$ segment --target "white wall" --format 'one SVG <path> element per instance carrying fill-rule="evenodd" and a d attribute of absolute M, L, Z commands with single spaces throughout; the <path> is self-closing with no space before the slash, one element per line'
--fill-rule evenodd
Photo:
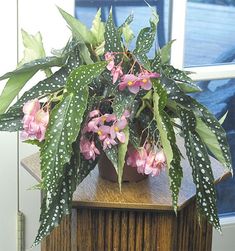
<path fill-rule="evenodd" d="M 17 199 L 16 195 L 17 187 L 16 185 L 17 181 L 16 175 L 17 165 L 17 157 L 16 134 L 0 133 L 0 202 L 0 250 L 12 251 L 16 250 L 16 221 Z M 1 76 L 7 70 L 15 67 L 17 62 L 16 53 L 17 49 L 16 18 L 16 6 L 15 1 L 0 1 L 0 29 L 1 33 L 0 46 L 0 72 Z M 3 80 L 0 84 L 0 92 L 4 84 Z"/>
<path fill-rule="evenodd" d="M 16 133 L 4 133 L 0 132 L 0 198 L 1 202 L 0 207 L 0 250 L 9 251 L 17 250 L 16 238 L 17 192 L 17 150 L 21 159 L 38 150 L 37 148 L 21 143 L 19 149 L 17 149 L 17 137 Z M 74 0 L 50 0 L 52 1 L 44 0 L 37 1 L 27 0 L 19 0 L 19 30 L 22 28 L 28 32 L 34 34 L 38 31 L 41 31 L 44 43 L 47 53 L 49 53 L 52 47 L 58 49 L 64 46 L 70 35 L 70 33 L 58 11 L 56 5 L 61 7 L 72 14 L 74 11 Z M 17 61 L 17 28 L 16 1 L 0 1 L 0 29 L 1 33 L 0 46 L 0 75 L 15 68 Z M 20 210 L 24 213 L 26 221 L 26 249 L 29 249 L 35 237 L 39 224 L 38 222 L 40 210 L 40 195 L 39 191 L 27 190 L 37 182 L 20 166 Z M 28 85 L 32 85 L 39 80 L 42 74 L 39 74 L 38 78 L 34 78 L 35 82 Z M 0 93 L 4 85 L 3 80 L 0 84 Z M 39 247 L 32 249 L 32 251 L 39 251 Z M 22 55 L 22 46 L 20 42 L 20 51 Z"/>

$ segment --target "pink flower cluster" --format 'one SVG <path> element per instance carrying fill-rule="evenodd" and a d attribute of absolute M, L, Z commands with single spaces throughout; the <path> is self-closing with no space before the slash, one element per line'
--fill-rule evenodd
<path fill-rule="evenodd" d="M 137 94 L 140 90 L 141 89 L 146 90 L 150 90 L 152 87 L 151 78 L 159 78 L 161 74 L 157 73 L 153 73 L 146 70 L 141 70 L 141 71 L 138 75 L 138 76 L 134 75 L 132 72 L 127 74 L 123 74 L 122 68 L 120 62 L 116 67 L 115 62 L 115 53 L 113 52 L 107 52 L 105 55 L 105 59 L 108 63 L 107 68 L 111 73 L 113 77 L 113 83 L 114 83 L 119 79 L 117 78 L 121 78 L 121 81 L 118 86 L 119 86 L 119 90 L 122 91 L 127 87 L 131 93 Z"/>
<path fill-rule="evenodd" d="M 140 90 L 140 89 L 149 90 L 152 88 L 152 84 L 150 80 L 150 78 L 156 78 L 160 77 L 160 74 L 156 73 L 152 73 L 145 70 L 138 74 L 138 76 L 136 76 L 133 74 L 127 74 L 122 76 L 121 81 L 119 84 L 119 90 L 123 91 L 126 87 L 128 88 L 131 93 L 137 94 Z"/>
<path fill-rule="evenodd" d="M 152 148 L 150 144 L 146 144 L 145 146 L 138 150 L 135 149 L 128 152 L 127 164 L 130 166 L 137 168 L 138 173 L 145 174 L 147 175 L 152 174 L 152 176 L 158 176 L 162 170 L 165 170 L 166 166 L 166 157 L 163 151 L 163 150 L 157 152 L 156 150 Z"/>
<path fill-rule="evenodd" d="M 38 99 L 34 99 L 34 100 L 29 101 L 24 105 L 23 110 L 24 114 L 23 121 L 23 129 L 24 129 L 21 133 L 21 138 L 24 142 L 24 140 L 32 139 L 36 139 L 40 142 L 45 139 L 45 134 L 46 130 L 49 120 L 49 114 L 48 110 L 44 111 L 45 110 L 40 107 L 40 103 Z"/>
<path fill-rule="evenodd" d="M 84 158 L 88 160 L 91 159 L 95 160 L 96 156 L 100 154 L 100 152 L 96 147 L 94 141 L 91 141 L 91 142 L 85 137 L 81 137 L 80 142 L 80 150 L 84 157 Z"/>
<path fill-rule="evenodd" d="M 105 59 L 108 63 L 107 68 L 110 72 L 111 70 L 111 74 L 113 77 L 113 83 L 115 83 L 118 79 L 119 77 L 123 75 L 123 73 L 122 69 L 121 64 L 117 64 L 119 65 L 115 66 L 115 61 L 114 63 L 115 57 L 115 53 L 111 52 L 107 52 L 105 55 Z"/>
<path fill-rule="evenodd" d="M 83 133 L 80 143 L 80 150 L 83 155 L 86 159 L 95 159 L 96 155 L 100 154 L 99 150 L 96 148 L 95 143 L 93 139 L 90 141 L 87 136 L 92 136 L 97 135 L 99 140 L 102 142 L 103 148 L 104 150 L 118 144 L 117 139 L 120 143 L 124 143 L 126 139 L 125 134 L 121 131 L 127 126 L 127 118 L 131 115 L 126 110 L 119 120 L 114 114 L 103 114 L 98 110 L 93 110 L 89 115 L 90 120 L 84 128 L 82 133 Z"/>

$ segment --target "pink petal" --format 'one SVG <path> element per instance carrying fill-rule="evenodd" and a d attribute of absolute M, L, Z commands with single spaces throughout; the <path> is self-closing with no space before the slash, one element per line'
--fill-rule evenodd
<path fill-rule="evenodd" d="M 109 122 L 117 120 L 116 119 L 116 118 L 115 114 L 107 114 L 103 115 L 106 116 L 106 121 Z"/>
<path fill-rule="evenodd" d="M 35 118 L 36 123 L 45 125 L 46 127 L 49 121 L 49 113 L 47 110 L 46 112 L 42 109 L 41 109 L 36 113 Z"/>
<path fill-rule="evenodd" d="M 150 90 L 152 88 L 152 84 L 150 80 L 149 80 L 145 83 L 142 82 L 141 88 L 145 90 Z"/>
<path fill-rule="evenodd" d="M 115 139 L 116 137 L 116 133 L 114 128 L 115 126 L 114 125 L 110 127 L 110 135 L 112 139 Z"/>
<path fill-rule="evenodd" d="M 130 117 L 130 112 L 127 110 L 125 110 L 122 116 L 126 117 L 126 118 Z"/>
<path fill-rule="evenodd" d="M 96 132 L 98 129 L 96 121 L 92 120 L 88 123 L 87 127 L 87 131 L 90 132 Z"/>
<path fill-rule="evenodd" d="M 92 118 L 97 116 L 101 113 L 100 112 L 99 110 L 94 110 L 89 113 L 89 117 Z"/>
<path fill-rule="evenodd" d="M 109 134 L 111 129 L 110 126 L 103 125 L 99 127 L 99 129 L 102 133 L 103 134 Z"/>
<path fill-rule="evenodd" d="M 122 119 L 121 119 L 114 125 L 117 126 L 119 130 L 121 130 L 125 128 L 127 124 L 127 120 L 124 118 Z"/>
<path fill-rule="evenodd" d="M 110 72 L 113 68 L 114 68 L 115 64 L 113 60 L 111 61 L 110 61 L 106 67 Z"/>
<path fill-rule="evenodd" d="M 150 73 L 149 76 L 149 78 L 159 78 L 160 76 L 160 74 L 158 73 Z"/>
<path fill-rule="evenodd" d="M 20 134 L 20 137 L 22 141 L 24 141 L 30 138 L 29 137 L 29 136 L 27 132 L 26 131 L 22 131 Z"/>
<path fill-rule="evenodd" d="M 128 86 L 129 91 L 132 93 L 137 94 L 139 92 L 140 88 L 138 85 L 134 85 L 132 86 Z"/>
<path fill-rule="evenodd" d="M 31 100 L 26 103 L 25 104 L 23 107 L 23 112 L 28 115 L 35 115 L 35 114 L 40 108 L 40 103 L 38 99 L 33 99 L 35 100 Z"/>
<path fill-rule="evenodd" d="M 126 82 L 126 83 L 130 81 L 133 82 L 137 81 L 138 79 L 138 77 L 133 74 L 125 74 L 124 76 L 123 74 L 122 81 Z"/>
<path fill-rule="evenodd" d="M 127 86 L 127 82 L 120 82 L 118 86 L 120 91 L 123 91 Z"/>
<path fill-rule="evenodd" d="M 151 167 L 146 165 L 144 171 L 145 174 L 148 175 L 151 173 L 152 173 L 152 168 Z"/>
<path fill-rule="evenodd" d="M 117 137 L 121 143 L 125 143 L 126 138 L 124 133 L 122 132 L 117 132 L 116 135 L 117 133 Z"/>
<path fill-rule="evenodd" d="M 116 72 L 114 72 L 113 77 L 113 84 L 117 81 L 119 74 Z"/>

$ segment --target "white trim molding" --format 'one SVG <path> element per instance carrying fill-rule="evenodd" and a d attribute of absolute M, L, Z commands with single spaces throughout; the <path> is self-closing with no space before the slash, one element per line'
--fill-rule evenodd
<path fill-rule="evenodd" d="M 183 68 L 184 62 L 184 55 L 185 29 L 187 1 L 188 0 L 171 0 L 171 5 L 172 9 L 170 13 L 172 13 L 171 22 L 170 40 L 171 39 L 176 41 L 172 44 L 171 55 L 171 64 L 175 67 L 181 69 Z"/>
<path fill-rule="evenodd" d="M 206 80 L 220 79 L 224 79 L 235 78 L 235 64 L 224 64 L 222 65 L 203 66 L 197 67 L 192 67 L 184 68 L 184 70 L 192 72 L 193 73 L 189 76 L 195 81 Z"/>

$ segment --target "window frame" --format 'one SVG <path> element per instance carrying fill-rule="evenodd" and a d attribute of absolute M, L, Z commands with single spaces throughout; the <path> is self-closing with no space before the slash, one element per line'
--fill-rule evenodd
<path fill-rule="evenodd" d="M 207 80 L 222 79 L 235 78 L 235 64 L 228 63 L 228 64 L 205 65 L 194 67 L 184 67 L 184 59 L 185 37 L 185 33 L 187 5 L 188 0 L 170 0 L 170 6 L 171 10 L 170 11 L 171 19 L 169 23 L 170 36 L 171 40 L 175 40 L 172 46 L 171 55 L 171 64 L 177 68 L 192 72 L 191 77 L 194 81 Z"/>

